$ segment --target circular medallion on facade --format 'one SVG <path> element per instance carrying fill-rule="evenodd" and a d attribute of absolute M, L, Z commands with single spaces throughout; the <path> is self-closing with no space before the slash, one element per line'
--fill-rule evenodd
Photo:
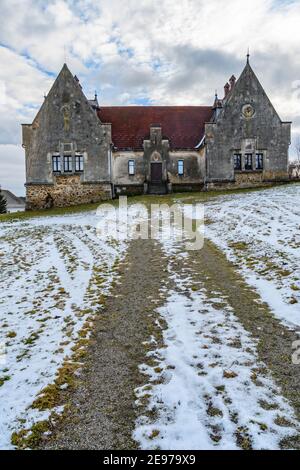
<path fill-rule="evenodd" d="M 155 150 L 151 156 L 151 161 L 153 161 L 157 162 L 161 161 L 161 156 L 159 152 L 156 151 Z"/>
<path fill-rule="evenodd" d="M 245 118 L 249 119 L 253 117 L 255 113 L 255 110 L 251 104 L 245 104 L 242 109 L 242 113 Z"/>

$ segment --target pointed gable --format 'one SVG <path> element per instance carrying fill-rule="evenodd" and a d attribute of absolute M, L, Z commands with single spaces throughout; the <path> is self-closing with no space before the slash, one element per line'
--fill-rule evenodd
<path fill-rule="evenodd" d="M 267 112 L 271 114 L 277 118 L 280 123 L 281 120 L 278 114 L 252 68 L 248 60 L 238 80 L 232 89 L 225 98 L 224 103 L 225 107 L 231 107 L 238 102 L 245 105 L 250 104 L 253 108 L 255 113 L 265 114 Z"/>
<path fill-rule="evenodd" d="M 99 124 L 98 120 L 95 117 L 95 113 L 92 108 L 93 108 L 84 94 L 77 75 L 73 76 L 67 65 L 65 63 L 53 84 L 40 109 L 33 121 L 33 126 L 38 124 L 45 110 L 51 108 L 56 108 L 57 110 L 56 118 L 63 120 L 63 108 L 65 107 L 76 108 L 77 103 L 77 109 L 75 109 L 75 113 L 72 113 L 70 108 L 70 114 L 79 114 L 79 107 L 84 108 L 84 111 L 88 113 L 91 118 L 95 123 Z"/>

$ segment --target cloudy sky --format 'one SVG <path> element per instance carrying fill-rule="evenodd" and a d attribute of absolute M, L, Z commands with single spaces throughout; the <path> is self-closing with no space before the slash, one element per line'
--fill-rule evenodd
<path fill-rule="evenodd" d="M 216 88 L 222 96 L 223 86 L 233 72 L 238 77 L 244 67 L 247 48 L 250 47 L 252 65 L 283 120 L 293 120 L 293 141 L 300 133 L 300 0 L 254 0 L 250 2 L 233 0 L 119 0 L 0 0 L 0 185 L 20 195 L 24 195 L 24 152 L 21 146 L 21 123 L 31 122 L 66 58 L 71 71 L 79 76 L 86 95 L 91 98 L 97 89 L 101 104 L 159 104 L 164 105 L 177 104 L 208 105 L 212 103 Z M 291 156 L 296 154 L 292 145 Z"/>

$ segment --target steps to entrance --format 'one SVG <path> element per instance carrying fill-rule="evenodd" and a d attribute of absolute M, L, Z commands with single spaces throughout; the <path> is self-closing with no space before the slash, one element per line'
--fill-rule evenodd
<path fill-rule="evenodd" d="M 160 195 L 167 194 L 167 188 L 166 184 L 162 183 L 150 183 L 148 189 L 148 194 Z"/>

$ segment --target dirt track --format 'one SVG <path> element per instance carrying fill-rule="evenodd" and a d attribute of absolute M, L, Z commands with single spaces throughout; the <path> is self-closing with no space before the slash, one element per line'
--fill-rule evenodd
<path fill-rule="evenodd" d="M 138 365 L 144 362 L 145 348 L 142 343 L 148 340 L 153 328 L 156 315 L 152 316 L 155 309 L 165 301 L 157 294 L 164 283 L 168 282 L 166 269 L 167 262 L 158 243 L 150 241 L 136 241 L 131 244 L 125 260 L 120 267 L 119 283 L 114 287 L 111 297 L 107 300 L 105 310 L 98 320 L 80 385 L 73 396 L 69 397 L 71 401 L 71 409 L 63 423 L 56 431 L 53 437 L 41 447 L 51 449 L 125 449 L 136 448 L 136 444 L 131 438 L 135 422 L 134 389 L 145 380 L 138 370 Z"/>
<path fill-rule="evenodd" d="M 267 305 L 261 302 L 259 296 L 247 285 L 221 252 L 208 241 L 201 251 L 192 252 L 186 257 L 166 256 L 158 243 L 151 241 L 136 241 L 131 244 L 125 260 L 121 265 L 119 281 L 114 287 L 111 296 L 107 301 L 104 314 L 99 317 L 80 384 L 75 393 L 69 396 L 71 404 L 70 412 L 51 438 L 43 443 L 41 447 L 51 449 L 124 449 L 137 448 L 137 443 L 133 441 L 132 436 L 136 418 L 135 397 L 134 390 L 146 380 L 137 367 L 145 361 L 147 349 L 143 343 L 148 341 L 155 328 L 155 320 L 158 315 L 154 310 L 165 303 L 168 290 L 176 288 L 167 271 L 168 262 L 173 271 L 182 274 L 183 270 L 190 278 L 190 285 L 201 280 L 208 294 L 213 297 L 216 290 L 222 293 L 245 329 L 258 341 L 258 358 L 265 363 L 285 396 L 293 406 L 299 417 L 300 409 L 299 391 L 300 379 L 300 368 L 291 364 L 291 344 L 297 337 L 295 333 L 290 331 L 274 318 Z M 287 443 L 283 442 L 283 446 L 299 448 L 299 439 L 294 438 Z M 259 376 L 256 385 L 259 387 Z"/>

